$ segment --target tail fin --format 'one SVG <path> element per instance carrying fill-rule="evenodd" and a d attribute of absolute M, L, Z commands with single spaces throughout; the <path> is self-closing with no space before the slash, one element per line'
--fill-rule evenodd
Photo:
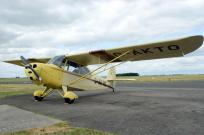
<path fill-rule="evenodd" d="M 110 84 L 113 88 L 113 92 L 114 92 L 115 86 L 115 81 L 114 81 L 116 78 L 116 71 L 114 67 L 112 67 L 109 71 L 107 77 L 107 79 L 106 79 Z"/>
<path fill-rule="evenodd" d="M 107 76 L 107 81 L 114 81 L 116 78 L 116 71 L 114 67 L 110 69 Z"/>

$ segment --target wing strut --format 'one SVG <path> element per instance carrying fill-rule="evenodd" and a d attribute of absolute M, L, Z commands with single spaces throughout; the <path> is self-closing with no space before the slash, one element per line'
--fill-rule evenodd
<path fill-rule="evenodd" d="M 76 83 L 81 80 L 82 80 L 88 76 L 89 75 L 102 68 L 106 66 L 116 60 L 124 56 L 132 50 L 128 50 L 130 51 L 127 51 L 124 53 L 115 58 L 101 66 L 91 72 L 88 73 L 82 76 L 78 79 L 75 80 L 71 82 L 68 86 L 70 86 Z"/>
<path fill-rule="evenodd" d="M 112 68 L 116 67 L 125 63 L 134 59 L 134 57 L 128 60 L 129 61 L 124 61 L 112 66 L 108 68 L 98 72 L 92 75 L 93 76 L 94 76 L 108 70 Z"/>

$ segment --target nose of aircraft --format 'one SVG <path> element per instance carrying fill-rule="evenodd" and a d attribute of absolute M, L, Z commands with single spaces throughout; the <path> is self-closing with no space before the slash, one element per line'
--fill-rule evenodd
<path fill-rule="evenodd" d="M 25 73 L 28 78 L 32 81 L 39 81 L 39 79 L 31 69 L 25 66 Z M 37 63 L 32 63 L 31 65 L 32 67 L 39 76 L 40 74 L 40 65 Z"/>

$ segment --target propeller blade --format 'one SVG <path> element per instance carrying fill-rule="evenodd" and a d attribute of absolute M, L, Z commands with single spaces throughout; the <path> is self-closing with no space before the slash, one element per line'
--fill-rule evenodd
<path fill-rule="evenodd" d="M 27 59 L 26 59 L 22 56 L 20 56 L 20 58 L 22 61 L 24 65 L 29 65 L 30 64 Z"/>
<path fill-rule="evenodd" d="M 20 58 L 25 66 L 25 68 L 29 68 L 35 75 L 38 79 L 39 80 L 41 80 L 40 76 L 38 74 L 33 68 L 32 66 L 27 59 L 22 56 L 20 56 Z"/>

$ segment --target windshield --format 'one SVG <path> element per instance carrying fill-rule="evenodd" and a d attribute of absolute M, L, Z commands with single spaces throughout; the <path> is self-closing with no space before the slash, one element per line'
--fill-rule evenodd
<path fill-rule="evenodd" d="M 56 56 L 48 61 L 48 64 L 53 64 L 59 67 L 63 66 L 65 63 L 65 56 L 63 55 L 59 56 Z"/>

